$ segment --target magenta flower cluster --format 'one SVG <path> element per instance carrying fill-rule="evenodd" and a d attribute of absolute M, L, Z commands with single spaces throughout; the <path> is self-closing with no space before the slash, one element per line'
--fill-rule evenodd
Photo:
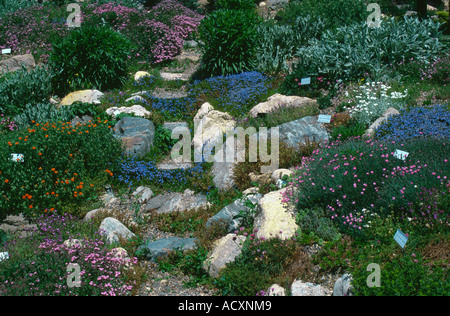
<path fill-rule="evenodd" d="M 9 132 L 10 131 L 14 131 L 18 129 L 18 128 L 14 120 L 8 117 L 5 117 L 4 114 L 1 114 L 0 117 L 0 132 L 5 131 Z"/>
<path fill-rule="evenodd" d="M 3 273 L 9 266 L 3 266 L 0 272 L 0 296 L 7 295 L 50 296 L 120 296 L 129 295 L 136 285 L 134 281 L 130 281 L 122 274 L 129 269 L 133 269 L 137 262 L 137 258 L 127 258 L 117 252 L 109 250 L 98 231 L 87 234 L 92 238 L 86 237 L 73 233 L 76 225 L 73 217 L 66 214 L 62 216 L 54 214 L 47 216 L 42 216 L 36 221 L 37 227 L 28 231 L 31 236 L 26 240 L 19 240 L 13 239 L 7 242 L 3 250 L 9 253 L 11 262 L 20 262 L 17 266 L 13 265 L 10 272 Z M 78 265 L 80 283 L 75 282 L 74 286 L 69 286 L 68 281 L 77 281 L 71 277 L 72 270 L 68 269 L 69 264 Z M 22 243 L 30 244 L 28 253 L 24 255 L 24 247 Z M 64 242 L 68 240 L 72 240 L 72 245 Z M 73 242 L 76 238 L 78 243 Z M 25 259 L 29 257 L 33 260 Z"/>

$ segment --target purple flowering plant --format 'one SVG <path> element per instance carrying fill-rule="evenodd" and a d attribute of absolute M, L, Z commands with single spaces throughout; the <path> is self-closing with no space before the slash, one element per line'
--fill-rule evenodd
<path fill-rule="evenodd" d="M 16 236 L 3 245 L 1 250 L 9 253 L 10 259 L 0 262 L 0 296 L 20 295 L 35 296 L 117 296 L 129 295 L 136 285 L 136 281 L 131 279 L 127 276 L 137 263 L 137 258 L 126 258 L 109 249 L 99 231 L 95 230 L 92 224 L 85 224 L 83 229 L 71 215 L 59 215 L 53 214 L 40 217 L 36 222 L 36 227 L 27 231 L 28 237 Z M 77 280 L 70 277 L 73 270 L 67 268 L 69 264 L 79 264 L 79 279 L 81 283 L 79 287 L 73 286 L 69 282 Z M 78 239 L 79 243 L 71 245 L 63 241 Z"/>

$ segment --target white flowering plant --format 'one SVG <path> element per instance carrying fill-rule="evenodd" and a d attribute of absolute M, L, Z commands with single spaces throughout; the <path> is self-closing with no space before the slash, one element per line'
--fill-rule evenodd
<path fill-rule="evenodd" d="M 406 107 L 406 103 L 405 99 L 408 94 L 408 90 L 406 89 L 402 92 L 393 90 L 391 86 L 378 82 L 367 82 L 367 83 L 359 85 L 356 89 L 344 91 L 344 96 L 355 102 L 349 102 L 349 106 L 344 106 L 344 110 L 348 111 L 351 117 L 355 119 L 358 123 L 368 125 L 372 124 L 375 120 L 385 113 L 388 108 L 393 107 L 399 110 Z"/>

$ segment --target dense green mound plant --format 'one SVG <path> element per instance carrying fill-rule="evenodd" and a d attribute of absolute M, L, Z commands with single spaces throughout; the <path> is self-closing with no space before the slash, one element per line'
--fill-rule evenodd
<path fill-rule="evenodd" d="M 50 57 L 49 64 L 55 72 L 53 83 L 57 93 L 65 93 L 78 90 L 89 89 L 107 90 L 117 88 L 124 84 L 127 79 L 128 59 L 134 45 L 124 36 L 107 27 L 95 27 L 81 24 L 82 26 L 73 30 L 68 36 L 53 44 L 53 51 Z"/>
<path fill-rule="evenodd" d="M 255 0 L 218 0 L 214 2 L 217 9 L 231 9 L 238 10 L 242 9 L 247 10 L 255 9 L 256 7 Z"/>
<path fill-rule="evenodd" d="M 0 111 L 8 115 L 13 115 L 20 114 L 28 105 L 32 106 L 43 102 L 47 102 L 52 92 L 51 78 L 52 74 L 45 66 L 39 66 L 32 70 L 29 70 L 24 67 L 21 69 L 11 73 L 8 73 L 0 77 Z"/>
<path fill-rule="evenodd" d="M 205 43 L 202 46 L 203 53 L 202 60 L 202 70 L 211 76 L 235 74 L 255 69 L 256 61 L 255 57 L 257 33 L 256 29 L 259 23 L 259 18 L 253 11 L 247 10 L 238 10 L 223 9 L 212 12 L 207 18 L 203 19 L 199 27 L 199 38 Z"/>

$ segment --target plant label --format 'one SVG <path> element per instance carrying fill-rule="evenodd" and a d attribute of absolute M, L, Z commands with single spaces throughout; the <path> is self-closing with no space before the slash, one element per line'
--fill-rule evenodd
<path fill-rule="evenodd" d="M 11 154 L 11 160 L 15 162 L 24 162 L 24 155 L 22 154 Z"/>
<path fill-rule="evenodd" d="M 9 259 L 9 255 L 8 252 L 0 252 L 0 262 L 4 260 Z"/>
<path fill-rule="evenodd" d="M 7 49 L 2 49 L 2 54 L 10 54 L 11 52 L 11 48 L 5 48 Z"/>
<path fill-rule="evenodd" d="M 309 77 L 305 78 L 302 78 L 301 81 L 301 85 L 307 85 L 311 84 L 311 78 Z"/>
<path fill-rule="evenodd" d="M 327 124 L 331 122 L 331 115 L 319 115 L 318 122 L 321 123 L 327 123 Z"/>
<path fill-rule="evenodd" d="M 409 156 L 409 153 L 404 151 L 398 150 L 396 150 L 394 154 L 395 157 L 399 159 L 404 160 Z"/>
<path fill-rule="evenodd" d="M 403 248 L 404 248 L 408 240 L 408 237 L 402 232 L 398 229 L 394 237 L 394 240 Z"/>

